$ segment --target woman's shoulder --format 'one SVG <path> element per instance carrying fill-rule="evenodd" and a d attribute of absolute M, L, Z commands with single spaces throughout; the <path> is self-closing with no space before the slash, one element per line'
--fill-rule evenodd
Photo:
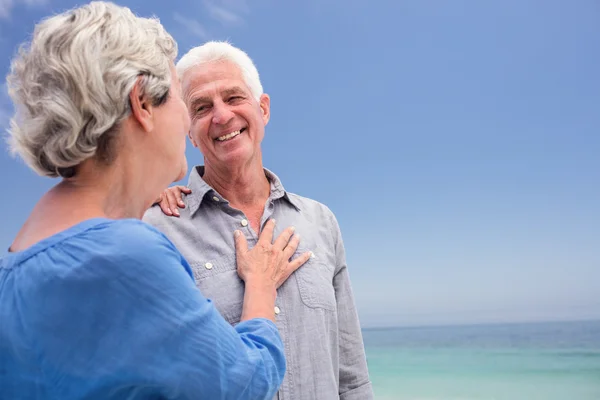
<path fill-rule="evenodd" d="M 171 241 L 161 232 L 145 222 L 135 219 L 122 219 L 120 220 L 105 220 L 85 231 L 73 238 L 75 242 L 80 241 L 86 245 L 90 255 L 106 256 L 113 259 L 127 258 L 132 260 L 147 261 L 154 261 L 166 257 L 182 258 L 180 254 Z"/>
<path fill-rule="evenodd" d="M 95 218 L 86 220 L 47 239 L 35 245 L 31 248 L 19 254 L 21 263 L 29 259 L 43 260 L 45 265 L 51 259 L 60 264 L 67 262 L 70 266 L 101 262 L 105 265 L 112 264 L 120 265 L 125 264 L 134 265 L 161 262 L 166 258 L 170 258 L 180 262 L 182 257 L 176 248 L 164 234 L 145 222 L 135 219 L 119 219 Z"/>
<path fill-rule="evenodd" d="M 182 267 L 186 274 L 192 276 L 190 268 L 181 254 L 168 238 L 155 228 L 139 220 L 134 219 L 106 220 L 101 221 L 67 240 L 58 247 L 61 253 L 79 260 L 78 265 L 86 271 L 100 267 L 94 274 L 123 277 L 127 276 L 137 279 L 151 275 L 160 275 L 168 271 L 174 272 Z"/>
<path fill-rule="evenodd" d="M 104 235 L 113 242 L 115 246 L 121 247 L 126 246 L 144 246 L 149 243 L 157 244 L 158 243 L 170 243 L 169 239 L 159 230 L 147 223 L 137 219 L 127 219 L 111 220 L 105 219 L 84 233 L 84 235 Z"/>
<path fill-rule="evenodd" d="M 134 276 L 142 272 L 146 274 L 161 270 L 170 265 L 183 267 L 187 275 L 193 276 L 189 265 L 171 241 L 157 229 L 142 221 L 134 219 L 125 219 L 115 220 L 103 218 L 94 218 L 80 223 L 36 244 L 30 248 L 21 252 L 10 254 L 0 260 L 0 265 L 3 269 L 26 268 L 33 274 L 36 270 L 40 276 L 54 275 L 67 276 L 74 276 L 82 272 L 93 275 L 130 274 Z"/>

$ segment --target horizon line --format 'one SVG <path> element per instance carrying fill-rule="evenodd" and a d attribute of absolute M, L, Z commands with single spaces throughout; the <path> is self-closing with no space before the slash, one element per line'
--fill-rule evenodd
<path fill-rule="evenodd" d="M 566 319 L 544 320 L 518 321 L 494 322 L 483 322 L 461 323 L 438 323 L 415 325 L 376 326 L 370 327 L 361 327 L 361 331 L 382 331 L 386 330 L 409 329 L 436 328 L 468 327 L 483 326 L 515 325 L 538 325 L 562 323 L 600 323 L 600 317 L 594 317 L 590 318 Z"/>

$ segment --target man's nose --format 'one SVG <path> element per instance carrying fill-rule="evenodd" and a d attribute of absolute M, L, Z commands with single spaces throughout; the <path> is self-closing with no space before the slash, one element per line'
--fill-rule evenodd
<path fill-rule="evenodd" d="M 213 124 L 221 125 L 225 125 L 234 117 L 234 113 L 228 108 L 226 104 L 221 103 L 213 105 L 213 116 L 212 120 Z"/>

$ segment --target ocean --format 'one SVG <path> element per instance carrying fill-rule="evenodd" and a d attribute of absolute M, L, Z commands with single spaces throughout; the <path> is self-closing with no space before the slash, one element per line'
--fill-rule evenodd
<path fill-rule="evenodd" d="M 600 400 L 600 321 L 574 322 L 486 325 L 443 327 L 368 329 L 363 331 L 370 374 L 377 400 Z"/>

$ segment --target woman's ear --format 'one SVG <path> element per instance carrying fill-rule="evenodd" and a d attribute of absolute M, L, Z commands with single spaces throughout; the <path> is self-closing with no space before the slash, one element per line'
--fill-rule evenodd
<path fill-rule="evenodd" d="M 154 129 L 153 114 L 154 108 L 150 99 L 142 94 L 141 86 L 143 78 L 139 76 L 129 95 L 129 99 L 130 103 L 132 116 L 140 125 L 144 131 L 150 132 Z"/>

